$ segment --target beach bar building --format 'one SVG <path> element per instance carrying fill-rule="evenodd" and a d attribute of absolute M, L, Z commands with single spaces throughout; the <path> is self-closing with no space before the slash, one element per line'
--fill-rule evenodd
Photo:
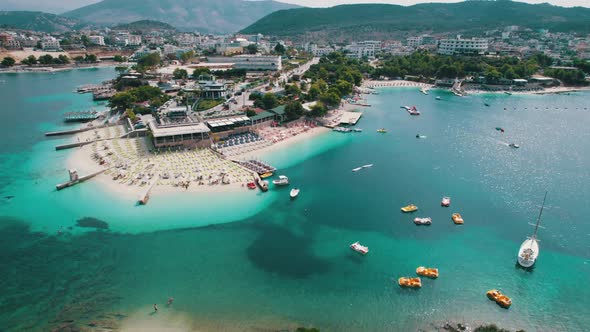
<path fill-rule="evenodd" d="M 198 123 L 163 125 L 158 125 L 155 120 L 149 123 L 149 127 L 152 133 L 154 146 L 157 148 L 174 147 L 180 147 L 193 148 L 197 147 L 202 148 L 211 146 L 211 142 L 209 138 L 210 130 L 204 123 Z"/>

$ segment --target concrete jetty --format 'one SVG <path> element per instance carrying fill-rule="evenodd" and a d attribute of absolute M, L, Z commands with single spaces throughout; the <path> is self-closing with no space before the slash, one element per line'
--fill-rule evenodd
<path fill-rule="evenodd" d="M 56 185 L 56 190 L 61 190 L 70 187 L 88 180 L 106 171 L 108 169 L 104 169 L 97 172 L 95 172 L 85 176 L 79 177 L 76 170 L 71 170 L 69 171 L 70 179 L 68 182 Z"/>
<path fill-rule="evenodd" d="M 97 129 L 97 127 L 90 127 L 88 128 L 81 128 L 77 129 L 60 131 L 48 132 L 45 133 L 45 136 L 57 136 L 70 135 L 86 131 L 94 129 Z"/>
<path fill-rule="evenodd" d="M 55 148 L 56 151 L 68 149 L 78 147 L 80 147 L 97 141 L 85 141 L 83 142 L 79 142 L 57 145 Z"/>

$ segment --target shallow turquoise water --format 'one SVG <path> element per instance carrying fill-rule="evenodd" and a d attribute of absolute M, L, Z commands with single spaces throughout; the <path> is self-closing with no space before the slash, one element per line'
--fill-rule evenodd
<path fill-rule="evenodd" d="M 590 225 L 586 222 L 590 189 L 590 132 L 589 93 L 564 96 L 470 96 L 462 99 L 437 90 L 425 97 L 416 89 L 384 89 L 372 97 L 359 126 L 366 130 L 360 135 L 327 134 L 310 143 L 300 144 L 269 157 L 302 191 L 297 201 L 289 201 L 287 188 L 260 195 L 215 197 L 182 194 L 156 198 L 144 209 L 116 199 L 90 183 L 57 193 L 52 190 L 57 178 L 65 176 L 62 161 L 68 154 L 52 152 L 56 140 L 42 140 L 41 132 L 58 126 L 61 109 L 88 106 L 88 97 L 68 93 L 77 85 L 104 80 L 114 73 L 105 69 L 92 72 L 78 71 L 53 75 L 57 81 L 46 93 L 44 84 L 19 98 L 1 87 L 0 98 L 14 103 L 2 126 L 2 161 L 1 194 L 16 196 L 0 203 L 3 227 L 0 231 L 1 242 L 0 325 L 11 330 L 45 330 L 55 320 L 70 318 L 82 323 L 105 312 L 136 313 L 148 320 L 164 320 L 172 312 L 188 315 L 196 326 L 206 326 L 212 331 L 245 331 L 268 326 L 275 328 L 297 325 L 316 325 L 326 331 L 389 331 L 412 330 L 438 320 L 484 321 L 529 331 L 585 331 L 590 324 L 590 291 L 585 286 L 590 277 Z M 514 267 L 519 244 L 530 232 L 545 190 L 550 191 L 540 233 L 542 253 L 532 273 Z M 400 276 L 412 275 L 418 265 L 437 266 L 442 273 L 438 280 L 425 280 L 419 291 L 401 290 L 394 282 Z M 68 227 L 83 215 L 108 221 L 113 231 L 55 235 L 60 226 Z M 416 227 L 398 208 L 411 202 L 421 207 L 416 215 L 433 217 L 432 227 Z M 486 290 L 497 287 L 513 298 L 513 306 L 506 311 L 485 298 Z M 5 78 L 9 86 L 15 80 L 24 87 L 48 79 L 49 75 L 20 75 Z M 154 316 L 149 315 L 153 302 L 163 303 L 169 295 L 175 298 L 174 306 Z M 357 240 L 371 248 L 366 257 L 358 257 L 346 246 Z M 415 105 L 424 113 L 419 117 L 410 117 L 399 105 Z M 461 212 L 467 224 L 459 227 L 451 223 L 450 212 Z M 440 208 L 441 196 L 452 195 L 452 208 Z M 375 167 L 352 174 L 351 168 L 373 162 Z M 9 118 L 25 112 L 31 122 Z M 517 151 L 507 147 L 509 141 L 522 145 Z M 386 135 L 374 132 L 380 126 L 390 129 Z M 417 132 L 428 138 L 415 139 Z M 504 135 L 493 128 L 504 127 Z"/>

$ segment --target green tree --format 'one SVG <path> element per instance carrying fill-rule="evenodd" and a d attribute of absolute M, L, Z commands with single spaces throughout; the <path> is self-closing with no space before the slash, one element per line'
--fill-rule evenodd
<path fill-rule="evenodd" d="M 4 57 L 1 63 L 1 65 L 5 67 L 10 67 L 15 65 L 16 61 L 14 58 L 10 57 Z"/>
<path fill-rule="evenodd" d="M 45 65 L 52 64 L 53 62 L 53 58 L 50 54 L 47 54 L 43 55 L 38 58 L 38 62 L 41 64 Z"/>
<path fill-rule="evenodd" d="M 69 57 L 63 54 L 60 54 L 57 59 L 59 59 L 60 63 L 64 64 L 68 64 L 70 63 L 70 59 L 68 58 Z"/>
<path fill-rule="evenodd" d="M 173 77 L 176 79 L 187 79 L 188 77 L 188 72 L 184 69 L 180 68 L 176 68 L 173 72 Z"/>
<path fill-rule="evenodd" d="M 261 99 L 262 105 L 264 109 L 268 110 L 273 108 L 277 106 L 278 104 L 278 100 L 276 96 L 272 93 L 266 93 Z"/>
<path fill-rule="evenodd" d="M 301 91 L 299 87 L 295 84 L 290 84 L 285 86 L 285 92 L 288 96 L 289 95 L 297 96 L 301 94 Z"/>
<path fill-rule="evenodd" d="M 96 63 L 97 61 L 97 56 L 94 54 L 86 54 L 84 60 L 85 62 L 92 63 Z"/>
<path fill-rule="evenodd" d="M 84 61 L 84 57 L 82 56 L 76 56 L 75 58 L 74 56 L 74 61 L 79 62 L 79 63 Z"/>
<path fill-rule="evenodd" d="M 299 118 L 303 115 L 304 111 L 302 104 L 298 101 L 290 101 L 285 107 L 285 114 L 289 120 L 294 120 Z"/>
<path fill-rule="evenodd" d="M 255 44 L 249 44 L 246 48 L 246 52 L 249 54 L 256 54 L 258 51 L 258 46 Z"/>
<path fill-rule="evenodd" d="M 312 100 L 317 100 L 321 93 L 321 90 L 317 84 L 312 84 L 310 87 L 307 95 L 309 100 L 314 101 Z"/>
<path fill-rule="evenodd" d="M 344 80 L 338 80 L 334 86 L 336 90 L 338 90 L 341 97 L 348 95 L 352 93 L 352 87 L 353 87 L 352 83 L 348 82 Z"/>
<path fill-rule="evenodd" d="M 138 67 L 145 70 L 153 69 L 161 64 L 161 58 L 159 53 L 150 53 L 140 58 L 137 62 Z"/>
<path fill-rule="evenodd" d="M 281 55 L 285 54 L 286 50 L 285 46 L 278 42 L 274 49 L 275 53 Z"/>
<path fill-rule="evenodd" d="M 195 52 L 192 50 L 185 52 L 181 54 L 180 59 L 183 63 L 185 63 L 189 60 L 195 57 Z"/>
<path fill-rule="evenodd" d="M 113 58 L 114 61 L 117 62 L 122 63 L 120 62 L 125 62 L 127 61 L 126 57 L 124 57 L 121 55 L 115 55 Z"/>
<path fill-rule="evenodd" d="M 341 103 L 341 99 L 337 92 L 330 90 L 330 91 L 323 93 L 319 96 L 319 100 L 324 104 L 328 106 L 337 106 Z"/>
<path fill-rule="evenodd" d="M 192 74 L 193 79 L 197 79 L 202 75 L 210 75 L 211 73 L 210 69 L 206 67 L 199 67 L 195 69 L 194 70 Z"/>
<path fill-rule="evenodd" d="M 81 37 L 81 41 L 84 46 L 87 47 L 91 44 L 89 37 L 85 35 L 82 35 Z"/>
<path fill-rule="evenodd" d="M 21 61 L 23 64 L 31 66 L 35 64 L 37 64 L 37 58 L 33 55 L 31 55 Z"/>
<path fill-rule="evenodd" d="M 251 109 L 247 109 L 246 112 L 246 116 L 251 117 L 255 116 L 256 114 L 256 112 L 255 111 Z"/>
<path fill-rule="evenodd" d="M 319 117 L 324 116 L 327 112 L 327 108 L 323 103 L 318 101 L 315 105 L 311 107 L 311 115 L 315 117 Z"/>

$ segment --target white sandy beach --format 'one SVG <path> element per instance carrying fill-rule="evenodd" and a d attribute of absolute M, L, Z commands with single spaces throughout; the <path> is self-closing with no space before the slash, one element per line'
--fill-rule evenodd
<path fill-rule="evenodd" d="M 264 160 L 266 156 L 302 141 L 312 139 L 316 136 L 329 131 L 329 129 L 322 127 L 309 128 L 304 131 L 298 132 L 296 136 L 289 136 L 275 143 L 260 146 L 260 148 L 233 155 L 224 159 L 208 149 L 170 152 L 156 154 L 148 152 L 147 138 L 117 139 L 123 130 L 122 125 L 83 132 L 74 137 L 74 141 L 92 141 L 98 138 L 103 140 L 73 150 L 65 165 L 67 169 L 76 169 L 81 177 L 108 168 L 105 173 L 99 175 L 88 181 L 96 183 L 106 190 L 129 200 L 136 200 L 147 191 L 151 183 L 156 182 L 149 194 L 161 194 L 181 192 L 200 193 L 214 193 L 248 191 L 246 184 L 254 179 L 253 173 L 230 161 L 231 160 Z M 148 174 L 147 168 L 154 171 L 150 180 L 135 180 L 136 174 Z M 227 173 L 230 180 L 230 184 L 222 184 L 220 173 Z M 100 165 L 97 158 L 97 154 L 110 162 Z M 124 178 L 112 180 L 119 172 L 126 174 Z M 167 172 L 171 179 L 164 179 L 160 176 Z M 202 180 L 196 180 L 196 174 L 202 174 Z M 120 170 L 121 164 L 125 164 L 125 171 Z M 178 183 L 189 182 L 188 187 Z"/>

